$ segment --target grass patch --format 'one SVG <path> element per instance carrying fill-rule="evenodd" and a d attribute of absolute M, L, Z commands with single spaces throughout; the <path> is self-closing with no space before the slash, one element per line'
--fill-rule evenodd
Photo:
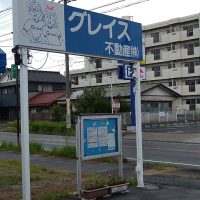
<path fill-rule="evenodd" d="M 43 145 L 39 143 L 30 143 L 29 147 L 31 155 L 32 154 L 36 154 L 45 153 L 46 152 Z"/>
<path fill-rule="evenodd" d="M 54 148 L 48 153 L 52 156 L 64 157 L 73 159 L 76 158 L 76 147 L 72 146 L 65 146 L 61 148 Z"/>
<path fill-rule="evenodd" d="M 117 163 L 118 161 L 119 160 L 115 157 L 104 157 L 102 158 L 95 159 L 92 161 L 99 162 L 112 163 Z"/>
<path fill-rule="evenodd" d="M 4 142 L 0 144 L 0 150 L 12 151 L 17 152 L 21 152 L 21 145 L 16 144 L 9 142 Z M 31 154 L 35 154 L 44 153 L 45 151 L 43 145 L 38 143 L 30 143 L 29 147 L 30 151 Z"/>
<path fill-rule="evenodd" d="M 66 123 L 64 122 L 45 121 L 30 121 L 29 124 L 29 129 L 30 133 L 38 133 L 42 134 L 57 135 L 61 135 L 66 136 L 64 135 L 71 136 L 75 136 L 75 126 L 71 126 L 73 127 L 69 129 L 66 128 Z M 11 125 L 7 130 L 7 131 L 12 132 L 16 132 L 17 130 L 17 121 L 15 121 L 11 123 Z"/>
<path fill-rule="evenodd" d="M 8 142 L 4 142 L 0 144 L 0 150 L 12 151 L 19 152 L 21 151 L 21 146 L 19 145 L 13 144 L 15 143 Z"/>
<path fill-rule="evenodd" d="M 43 145 L 39 143 L 30 143 L 29 148 L 30 150 L 30 154 L 48 154 L 46 155 L 61 157 L 73 159 L 76 158 L 76 147 L 72 146 L 66 146 L 59 148 L 54 148 L 51 150 L 45 150 Z M 12 151 L 17 152 L 21 152 L 21 145 L 19 145 L 11 143 L 3 142 L 4 143 L 0 144 L 0 150 Z"/>
<path fill-rule="evenodd" d="M 137 177 L 133 178 L 129 180 L 128 181 L 129 184 L 133 186 L 137 186 L 138 184 L 137 178 L 135 178 Z"/>
<path fill-rule="evenodd" d="M 44 167 L 37 165 L 31 165 L 30 171 L 31 175 L 31 200 L 57 200 L 66 197 L 76 189 L 76 185 L 75 174 L 71 172 L 66 172 L 58 170 L 54 170 Z M 13 160 L 12 161 L 0 160 L 0 198 L 8 200 L 18 199 L 22 199 L 21 174 L 21 161 L 17 161 Z"/>
<path fill-rule="evenodd" d="M 57 199 L 58 200 L 64 197 L 66 197 L 66 191 L 62 189 L 59 189 L 55 191 L 49 191 L 43 194 L 41 198 L 43 200 L 56 200 Z"/>
<path fill-rule="evenodd" d="M 174 166 L 170 164 L 157 163 L 153 165 L 152 169 L 156 170 L 157 171 L 162 171 L 172 167 L 174 167 Z"/>

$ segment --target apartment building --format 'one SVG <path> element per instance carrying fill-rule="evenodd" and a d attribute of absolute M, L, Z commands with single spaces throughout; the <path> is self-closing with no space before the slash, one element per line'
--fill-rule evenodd
<path fill-rule="evenodd" d="M 179 95 L 180 100 L 176 101 L 176 110 L 191 110 L 200 109 L 200 44 L 199 46 L 200 32 L 199 24 L 200 22 L 200 14 L 196 14 L 180 18 L 177 18 L 145 26 L 143 26 L 143 39 L 145 46 L 146 76 L 146 80 L 142 81 L 142 85 L 158 84 L 162 84 Z M 85 67 L 82 69 L 71 71 L 71 77 L 75 83 L 72 86 L 73 89 L 78 90 L 87 86 L 92 86 L 103 85 L 107 88 L 110 84 L 113 87 L 125 86 L 129 87 L 129 81 L 121 80 L 117 79 L 117 61 L 115 60 L 100 59 L 96 58 L 85 57 Z"/>

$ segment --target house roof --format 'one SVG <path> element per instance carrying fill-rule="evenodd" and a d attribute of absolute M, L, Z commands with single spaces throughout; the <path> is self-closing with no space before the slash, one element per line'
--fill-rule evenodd
<path fill-rule="evenodd" d="M 44 92 L 42 93 L 41 93 L 33 97 L 29 100 L 29 105 L 30 107 L 39 106 L 46 106 L 50 105 L 54 103 L 61 97 L 65 95 L 65 92 Z"/>
<path fill-rule="evenodd" d="M 172 95 L 178 97 L 182 96 L 181 95 L 168 87 L 163 84 L 154 84 L 144 83 L 143 85 L 142 83 L 141 92 L 142 93 L 143 93 L 156 87 L 160 87 Z"/>
<path fill-rule="evenodd" d="M 173 96 L 178 97 L 182 96 L 181 95 L 173 90 L 162 84 L 143 83 L 141 83 L 141 84 L 141 93 L 147 92 L 147 91 L 152 89 L 156 87 L 160 87 L 162 89 L 166 91 Z M 113 96 L 120 96 L 129 97 L 130 95 L 130 84 L 126 84 L 118 86 L 113 86 L 112 88 L 112 92 Z M 72 92 L 71 97 L 71 99 L 76 99 L 83 94 L 83 89 L 79 90 Z M 110 97 L 111 88 L 105 88 L 107 98 L 108 97 Z M 62 96 L 62 97 L 57 100 L 61 101 L 65 101 L 65 96 Z"/>
<path fill-rule="evenodd" d="M 162 84 L 143 83 L 141 83 L 141 93 L 143 93 L 156 87 L 160 87 L 172 95 L 177 97 L 181 96 L 181 95 L 173 90 Z M 130 85 L 125 84 L 127 85 L 117 86 L 113 86 L 112 88 L 112 92 L 113 96 L 130 96 Z M 106 92 L 106 96 L 110 96 L 110 88 L 106 88 L 105 90 Z"/>
<path fill-rule="evenodd" d="M 28 70 L 28 81 L 31 82 L 49 83 L 65 83 L 66 81 L 66 80 L 65 76 L 64 76 L 58 72 L 50 71 L 42 71 L 32 70 Z M 5 73 L 0 77 L 0 81 L 5 75 L 6 77 L 6 74 L 11 72 L 11 69 L 9 68 L 7 68 Z"/>
<path fill-rule="evenodd" d="M 39 71 L 29 70 L 28 73 L 28 78 L 29 82 L 40 82 L 61 83 L 65 83 L 66 81 L 66 80 L 65 76 L 61 75 L 59 72 L 43 71 Z"/>

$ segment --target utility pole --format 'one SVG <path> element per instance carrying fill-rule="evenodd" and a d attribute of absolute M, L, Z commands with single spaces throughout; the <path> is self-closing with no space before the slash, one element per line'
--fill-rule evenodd
<path fill-rule="evenodd" d="M 66 126 L 67 128 L 71 128 L 71 104 L 70 100 L 71 92 L 70 80 L 69 67 L 69 55 L 67 52 L 65 55 L 65 64 L 66 68 L 65 72 L 66 70 L 65 76 L 66 74 Z M 70 0 L 64 0 L 64 5 L 67 5 L 68 2 L 70 2 Z"/>

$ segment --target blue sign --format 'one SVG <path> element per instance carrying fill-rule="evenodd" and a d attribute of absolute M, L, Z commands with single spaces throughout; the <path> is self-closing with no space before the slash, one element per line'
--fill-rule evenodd
<path fill-rule="evenodd" d="M 121 131 L 119 119 L 119 116 L 115 116 L 113 115 L 108 116 L 104 115 L 105 116 L 100 116 L 82 117 L 81 122 L 81 127 L 82 142 L 83 140 L 82 147 L 82 154 L 83 160 L 84 160 L 103 157 L 110 156 L 119 155 L 120 150 L 119 147 L 119 142 Z"/>
<path fill-rule="evenodd" d="M 75 54 L 86 55 L 91 56 L 111 58 L 123 60 L 133 60 L 138 61 L 142 60 L 142 29 L 141 24 L 123 19 L 113 17 L 89 11 L 76 8 L 69 6 L 65 6 L 65 12 L 64 10 L 65 20 L 65 29 L 66 47 L 66 51 Z"/>
<path fill-rule="evenodd" d="M 134 74 L 135 71 L 132 65 L 124 65 L 123 72 L 123 77 L 125 80 L 129 80 L 134 78 L 135 77 Z"/>
<path fill-rule="evenodd" d="M 135 78 L 135 68 L 133 68 L 133 64 L 122 64 L 124 65 L 118 64 L 118 68 L 117 71 L 118 75 L 118 79 L 129 80 L 130 80 Z"/>
<path fill-rule="evenodd" d="M 7 63 L 6 56 L 5 52 L 1 49 L 0 50 L 0 73 L 5 73 L 6 69 L 6 68 Z"/>

